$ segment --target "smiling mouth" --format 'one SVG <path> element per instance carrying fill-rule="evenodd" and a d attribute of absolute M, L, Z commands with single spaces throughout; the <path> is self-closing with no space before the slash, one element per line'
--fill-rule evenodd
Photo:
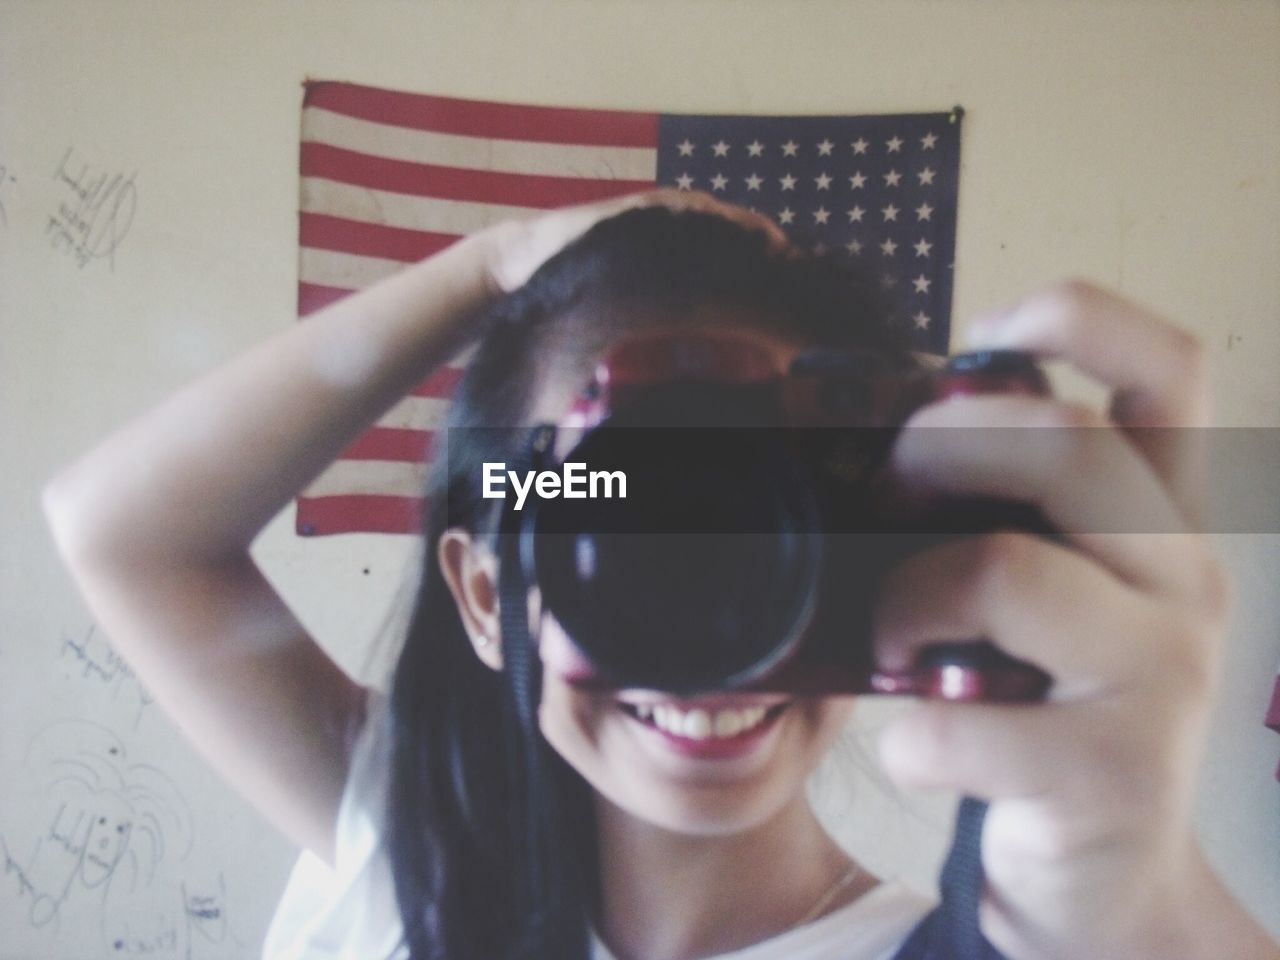
<path fill-rule="evenodd" d="M 686 710 L 669 703 L 643 704 L 618 701 L 618 706 L 635 720 L 672 737 L 698 742 L 730 741 L 749 738 L 763 731 L 790 705 L 790 700 L 768 705 L 762 704 L 739 707 L 695 707 Z"/>

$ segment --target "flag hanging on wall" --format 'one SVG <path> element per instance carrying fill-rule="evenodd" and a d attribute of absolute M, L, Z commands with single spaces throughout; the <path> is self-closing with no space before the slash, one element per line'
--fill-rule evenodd
<path fill-rule="evenodd" d="M 896 306 L 895 321 L 910 328 L 920 349 L 945 354 L 948 344 L 955 236 L 961 111 L 867 116 L 718 116 L 568 109 L 443 98 L 336 82 L 307 82 L 301 124 L 300 240 L 298 310 L 302 318 L 353 291 L 365 287 L 489 224 L 551 208 L 625 194 L 661 185 L 700 190 L 771 216 L 800 245 L 856 259 L 880 279 Z M 451 366 L 430 377 L 353 444 L 298 499 L 296 531 L 306 536 L 350 532 L 417 533 L 431 432 L 439 426 L 459 372 Z"/>

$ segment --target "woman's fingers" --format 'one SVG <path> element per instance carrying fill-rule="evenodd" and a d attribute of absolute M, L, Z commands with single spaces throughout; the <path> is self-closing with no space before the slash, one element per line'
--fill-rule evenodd
<path fill-rule="evenodd" d="M 1061 810 L 1074 806 L 1087 821 L 1121 821 L 1129 827 L 1160 815 L 1152 805 L 1169 799 L 1166 781 L 1184 762 L 1178 755 L 1205 720 L 1206 708 L 1198 701 L 1187 707 L 1163 697 L 1122 702 L 1007 705 L 923 702 L 889 725 L 880 736 L 879 752 L 887 773 L 900 785 L 924 788 L 944 787 L 989 800 L 1034 800 Z M 1050 840 L 1046 835 L 1048 825 L 1065 828 L 1062 818 L 1044 816 L 1042 810 L 1032 826 L 1016 831 L 1021 848 Z M 1058 835 L 1044 854 L 1063 855 L 1071 845 L 1069 839 Z M 1122 815 L 1120 808 L 1128 801 L 1135 808 Z M 1095 829 L 1077 839 L 1097 838 Z M 1003 802 L 992 810 L 1011 808 Z M 1105 797 L 1105 812 L 1098 806 Z"/>
<path fill-rule="evenodd" d="M 987 799 L 1023 798 L 1057 794 L 1071 785 L 1075 772 L 1097 761 L 1086 742 L 1092 738 L 1072 722 L 1078 717 L 1091 724 L 1091 713 L 1074 704 L 1001 705 L 949 703 L 924 701 L 887 726 L 879 738 L 879 753 L 886 771 L 897 784 L 917 788 L 945 787 Z M 1049 763 L 1045 745 L 1054 743 L 1055 755 Z M 1061 743 L 1064 728 L 1068 735 L 1067 743 Z"/>
<path fill-rule="evenodd" d="M 983 495 L 1038 504 L 1054 528 L 1134 585 L 1185 598 L 1198 596 L 1215 564 L 1207 543 L 1191 531 L 1152 466 L 1098 413 L 1040 398 L 996 395 L 956 399 L 924 408 L 909 420 L 894 448 L 893 468 L 907 484 L 952 496 Z"/>
<path fill-rule="evenodd" d="M 1145 309 L 1084 281 L 1069 281 L 1037 291 L 1006 310 L 975 319 L 969 336 L 980 345 L 1030 350 L 1043 355 L 1065 359 L 1114 389 L 1113 417 L 1124 426 L 1166 427 L 1207 425 L 1210 413 L 1209 388 L 1203 348 L 1195 337 Z"/>
<path fill-rule="evenodd" d="M 1202 345 L 1195 337 L 1139 306 L 1085 281 L 1070 281 L 1037 291 L 1009 308 L 974 320 L 969 336 L 974 345 L 1024 350 L 1067 361 L 1113 389 L 1109 416 L 1124 429 L 1170 489 L 1182 512 L 1194 521 L 1199 519 L 1204 478 L 1200 431 L 1210 423 L 1211 405 L 1208 366 Z"/>
<path fill-rule="evenodd" d="M 946 785 L 994 798 L 1071 790 L 1062 776 L 1128 777 L 1152 766 L 1150 751 L 1169 739 L 1178 717 L 1163 714 L 1196 713 L 1214 684 L 1214 637 L 1196 611 L 1155 603 L 1073 549 L 1032 535 L 1001 533 L 956 540 L 914 555 L 890 572 L 879 593 L 874 630 L 877 662 L 889 669 L 906 669 L 924 647 L 937 643 L 985 636 L 1011 655 L 1044 667 L 1054 679 L 1046 703 L 1033 705 L 925 703 L 885 740 L 886 760 L 898 778 L 923 786 Z"/>
<path fill-rule="evenodd" d="M 879 592 L 874 630 L 877 661 L 885 669 L 900 670 L 913 664 L 922 648 L 938 643 L 984 637 L 1015 657 L 1039 665 L 1054 678 L 1050 700 L 1094 698 L 1114 687 L 1132 683 L 1168 655 L 1176 637 L 1168 637 L 1163 649 L 1142 639 L 1152 637 L 1152 608 L 1140 594 L 1077 551 L 1030 534 L 998 533 L 955 540 L 912 556 L 891 571 Z"/>

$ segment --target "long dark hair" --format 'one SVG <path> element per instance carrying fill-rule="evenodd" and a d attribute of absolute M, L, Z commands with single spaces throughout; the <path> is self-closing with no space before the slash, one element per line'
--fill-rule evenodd
<path fill-rule="evenodd" d="M 485 436 L 510 436 L 509 431 L 465 431 L 469 442 L 436 453 L 427 479 L 424 566 L 413 615 L 392 684 L 393 756 L 384 844 L 391 863 L 405 939 L 413 960 L 586 959 L 599 879 L 593 798 L 586 782 L 548 745 L 535 724 L 541 677 L 536 654 L 528 671 L 489 669 L 476 657 L 436 560 L 436 547 L 446 525 L 464 527 L 480 540 L 493 540 L 497 518 L 492 501 L 481 498 L 482 462 L 510 460 L 512 451 L 483 449 Z M 528 426 L 539 391 L 552 382 L 582 383 L 603 347 L 622 331 L 644 323 L 696 323 L 700 311 L 712 310 L 822 346 L 871 349 L 902 368 L 913 364 L 905 333 L 889 322 L 875 285 L 836 258 L 787 255 L 771 248 L 762 233 L 744 229 L 720 217 L 648 207 L 603 221 L 543 265 L 523 288 L 495 303 L 480 320 L 482 338 L 451 405 L 446 427 Z"/>

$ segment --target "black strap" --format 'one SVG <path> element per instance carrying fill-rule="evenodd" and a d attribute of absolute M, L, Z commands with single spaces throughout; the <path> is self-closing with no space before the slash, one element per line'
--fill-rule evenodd
<path fill-rule="evenodd" d="M 965 796 L 959 804 L 953 841 L 940 875 L 941 902 L 915 929 L 892 960 L 1005 960 L 981 933 L 978 911 L 985 882 L 981 859 L 981 835 L 988 804 Z"/>
<path fill-rule="evenodd" d="M 499 526 L 498 558 L 499 617 L 507 694 L 503 699 L 508 774 L 519 793 L 527 815 L 513 817 L 515 848 L 524 859 L 529 886 L 516 892 L 521 906 L 532 917 L 540 916 L 540 894 L 547 889 L 561 889 L 555 878 L 562 864 L 557 852 L 548 848 L 545 818 L 558 816 L 560 812 L 546 809 L 546 768 L 537 716 L 541 689 L 541 666 L 531 634 L 528 613 L 528 588 L 519 557 L 520 516 L 508 502 L 504 507 Z M 512 453 L 513 469 L 522 473 L 541 467 L 548 441 L 546 429 L 539 427 Z"/>

